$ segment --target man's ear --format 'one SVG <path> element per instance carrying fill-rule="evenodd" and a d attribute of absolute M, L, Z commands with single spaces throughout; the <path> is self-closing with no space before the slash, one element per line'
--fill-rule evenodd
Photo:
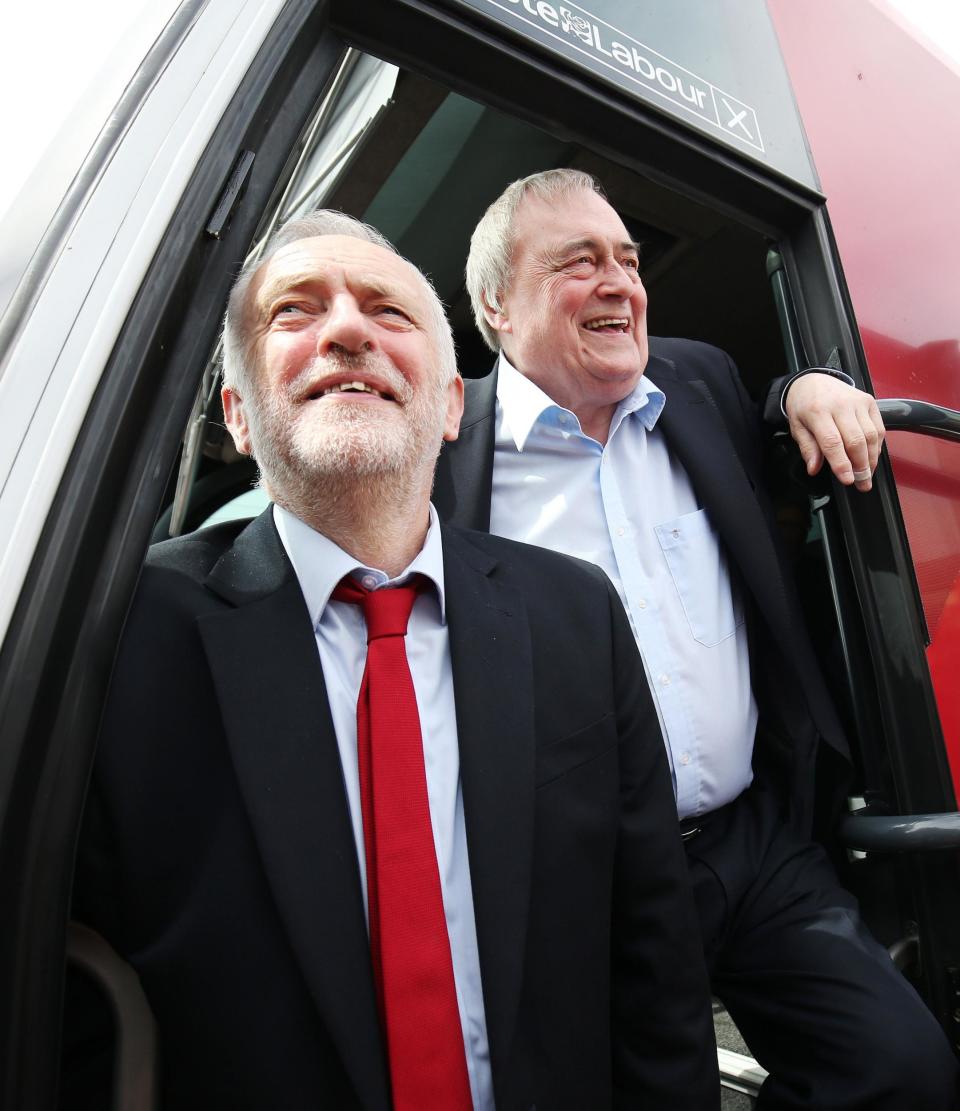
<path fill-rule="evenodd" d="M 507 313 L 502 294 L 498 294 L 496 298 L 491 298 L 485 290 L 483 297 L 483 304 L 484 316 L 489 326 L 498 333 L 508 333 L 512 331 L 512 326 Z"/>
<path fill-rule="evenodd" d="M 458 373 L 447 386 L 447 405 L 443 435 L 444 441 L 452 441 L 458 438 L 460 422 L 462 417 L 464 406 L 464 386 L 462 378 Z"/>
<path fill-rule="evenodd" d="M 244 411 L 242 398 L 233 388 L 224 386 L 221 391 L 221 396 L 226 426 L 232 437 L 237 451 L 243 455 L 252 455 L 249 430 Z"/>

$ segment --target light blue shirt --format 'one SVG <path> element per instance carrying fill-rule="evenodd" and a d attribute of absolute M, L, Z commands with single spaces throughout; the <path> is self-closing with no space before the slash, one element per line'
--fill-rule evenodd
<path fill-rule="evenodd" d="M 751 687 L 747 636 L 741 599 L 731 578 L 725 551 L 682 466 L 672 457 L 656 424 L 665 404 L 665 395 L 644 377 L 615 410 L 606 446 L 583 433 L 576 415 L 555 403 L 500 354 L 490 530 L 496 534 L 575 555 L 600 566 L 610 578 L 626 608 L 656 704 L 672 770 L 679 817 L 684 818 L 712 811 L 737 797 L 752 781 L 751 761 L 757 714 Z"/>
<path fill-rule="evenodd" d="M 352 573 L 369 590 L 401 582 L 417 572 L 431 579 L 437 589 L 420 594 L 413 605 L 406 640 L 407 655 L 419 710 L 429 805 L 474 1109 L 478 1111 L 494 1111 L 494 1105 L 461 787 L 453 684 L 445 606 L 441 538 L 435 510 L 430 506 L 430 523 L 423 549 L 403 573 L 391 580 L 382 570 L 361 566 L 353 556 L 279 506 L 274 506 L 274 521 L 297 576 L 313 625 L 337 741 L 353 828 L 359 870 L 366 910 L 366 878 L 357 750 L 356 709 L 366 657 L 366 627 L 361 607 L 329 598 L 340 579 Z"/>

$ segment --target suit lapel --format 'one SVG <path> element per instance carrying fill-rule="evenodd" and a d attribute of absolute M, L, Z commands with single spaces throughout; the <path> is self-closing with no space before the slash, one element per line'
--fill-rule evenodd
<path fill-rule="evenodd" d="M 773 539 L 774 523 L 766 518 L 758 496 L 760 477 L 750 471 L 707 384 L 701 380 L 683 381 L 671 361 L 658 357 L 651 357 L 647 375 L 666 395 L 666 404 L 658 423 L 672 452 L 682 464 L 740 574 L 742 583 L 752 594 L 773 629 L 786 637 L 792 627 L 787 593 Z"/>
<path fill-rule="evenodd" d="M 234 607 L 200 619 L 200 627 L 222 713 L 235 770 L 271 889 L 306 981 L 364 1107 L 389 1107 L 354 839 L 336 741 L 313 631 L 298 583 L 281 544 L 269 510 L 241 534 L 211 572 L 206 584 Z"/>
<path fill-rule="evenodd" d="M 442 520 L 482 531 L 489 530 L 493 467 L 497 366 L 485 378 L 465 382 L 465 408 L 458 439 L 452 449 L 445 444 L 438 462 L 432 499 Z"/>
<path fill-rule="evenodd" d="M 499 1100 L 505 1100 L 506 1071 L 515 1030 L 523 972 L 532 859 L 534 798 L 534 725 L 531 651 L 525 604 L 520 593 L 491 574 L 496 562 L 450 529 L 443 530 L 444 568 L 464 807 L 487 1028 L 495 1090 Z"/>

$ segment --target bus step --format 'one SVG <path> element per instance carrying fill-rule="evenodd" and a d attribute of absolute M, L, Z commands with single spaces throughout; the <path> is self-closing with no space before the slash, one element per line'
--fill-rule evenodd
<path fill-rule="evenodd" d="M 718 1048 L 718 1062 L 722 1088 L 738 1092 L 753 1098 L 757 1096 L 767 1073 L 752 1057 L 726 1049 Z"/>

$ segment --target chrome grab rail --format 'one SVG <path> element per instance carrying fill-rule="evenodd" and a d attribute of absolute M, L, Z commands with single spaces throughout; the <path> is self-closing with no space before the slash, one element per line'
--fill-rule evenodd
<path fill-rule="evenodd" d="M 848 815 L 841 820 L 838 831 L 841 843 L 847 848 L 865 851 L 898 852 L 922 852 L 960 849 L 960 812 L 947 812 L 910 815 L 896 815 L 884 816 L 855 813 Z"/>
<path fill-rule="evenodd" d="M 910 431 L 924 434 L 939 438 L 960 442 L 960 412 L 929 402 L 912 399 L 896 398 L 876 399 L 886 430 L 891 431 Z"/>
<path fill-rule="evenodd" d="M 155 1021 L 137 975 L 133 968 L 122 959 L 99 934 L 77 922 L 68 923 L 66 956 L 68 961 L 92 979 L 108 1002 L 114 1022 L 116 1041 L 114 1064 L 112 1107 L 116 1111 L 156 1111 L 159 1106 L 158 1092 L 157 1041 Z"/>

